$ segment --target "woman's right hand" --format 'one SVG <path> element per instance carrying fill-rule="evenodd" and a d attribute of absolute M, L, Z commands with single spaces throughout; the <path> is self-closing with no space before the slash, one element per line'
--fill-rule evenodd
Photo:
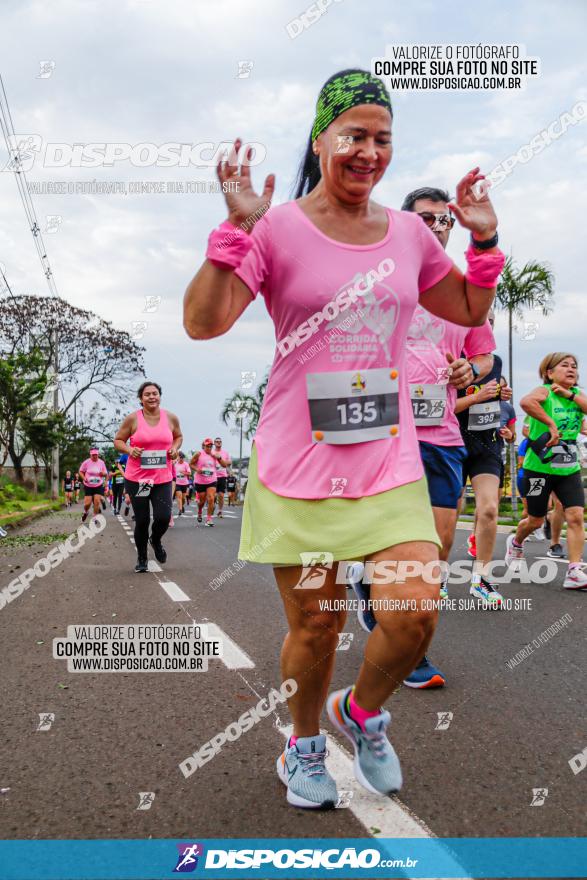
<path fill-rule="evenodd" d="M 496 399 L 499 386 L 496 380 L 494 379 L 483 385 L 478 393 L 474 395 L 476 402 L 483 402 Z"/>
<path fill-rule="evenodd" d="M 140 458 L 141 455 L 144 450 L 144 448 L 138 447 L 131 447 L 130 457 L 131 457 L 135 459 Z"/>
<path fill-rule="evenodd" d="M 560 440 L 560 435 L 557 427 L 554 425 L 549 427 L 550 439 L 546 444 L 546 447 L 550 447 L 558 444 Z"/>
<path fill-rule="evenodd" d="M 258 195 L 254 190 L 251 183 L 250 168 L 249 164 L 241 164 L 239 172 L 237 158 L 243 142 L 237 138 L 231 151 L 231 155 L 235 160 L 234 164 L 230 164 L 228 159 L 222 160 L 217 164 L 217 175 L 222 187 L 229 214 L 229 221 L 236 226 L 243 224 L 246 232 L 250 232 L 256 222 L 268 210 L 275 187 L 275 175 L 271 174 L 266 177 L 262 194 Z M 245 157 L 246 161 L 251 159 L 254 154 L 250 146 Z M 230 191 L 229 183 L 238 183 L 238 191 Z"/>

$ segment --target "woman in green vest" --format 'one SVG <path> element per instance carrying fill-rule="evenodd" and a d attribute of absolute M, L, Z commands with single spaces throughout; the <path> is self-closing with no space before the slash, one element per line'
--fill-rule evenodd
<path fill-rule="evenodd" d="M 524 458 L 523 487 L 527 502 L 528 516 L 520 521 L 516 533 L 509 536 L 506 543 L 506 563 L 523 558 L 522 544 L 532 531 L 541 525 L 547 512 L 550 495 L 552 491 L 562 504 L 567 524 L 567 543 L 569 563 L 563 586 L 574 590 L 587 588 L 587 574 L 581 566 L 585 539 L 584 512 L 585 500 L 576 440 L 581 430 L 584 415 L 587 411 L 587 396 L 578 386 L 578 366 L 576 356 L 566 352 L 553 352 L 540 362 L 539 374 L 544 384 L 536 388 L 521 400 L 521 406 L 529 416 L 528 449 Z"/>

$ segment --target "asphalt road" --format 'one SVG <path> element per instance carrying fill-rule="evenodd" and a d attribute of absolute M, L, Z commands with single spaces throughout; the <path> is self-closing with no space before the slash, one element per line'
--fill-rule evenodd
<path fill-rule="evenodd" d="M 0 829 L 1 838 L 173 838 L 240 837 L 495 836 L 584 836 L 587 772 L 573 772 L 568 762 L 587 746 L 585 653 L 587 594 L 562 590 L 563 564 L 554 583 L 508 584 L 503 591 L 507 598 L 531 600 L 527 609 L 494 612 L 471 610 L 443 611 L 430 655 L 447 677 L 446 688 L 419 692 L 402 687 L 388 703 L 393 719 L 390 735 L 402 762 L 405 782 L 400 798 L 380 799 L 359 791 L 348 776 L 339 787 L 352 792 L 345 807 L 321 814 L 290 808 L 273 766 L 285 738 L 278 726 L 289 722 L 283 705 L 186 779 L 178 764 L 280 684 L 278 657 L 286 627 L 270 567 L 247 564 L 215 590 L 209 584 L 236 561 L 241 511 L 233 508 L 212 530 L 198 525 L 193 515 L 178 519 L 164 540 L 170 558 L 163 571 L 134 575 L 135 552 L 127 530 L 108 510 L 105 530 L 0 611 L 1 648 Z M 215 632 L 230 639 L 224 660 L 211 660 L 207 673 L 67 673 L 65 661 L 52 658 L 52 640 L 74 624 L 188 624 L 194 621 L 216 626 Z M 351 684 L 360 662 L 365 636 L 351 613 L 346 629 L 354 637 L 346 650 L 339 650 L 333 686 Z M 34 544 L 28 548 L 0 549 L 0 588 L 48 552 L 48 545 Z M 79 526 L 79 509 L 47 516 L 23 530 L 23 534 L 71 533 Z M 349 771 L 344 745 L 325 719 L 337 772 Z M 538 644 L 531 655 L 509 669 L 507 662 L 534 639 Z M 566 614 L 571 616 L 563 630 L 539 641 L 539 635 Z M 453 557 L 464 560 L 466 531 L 458 531 Z M 544 554 L 547 544 L 528 544 L 528 561 Z M 466 599 L 467 585 L 451 586 L 450 599 Z M 140 792 L 155 793 L 148 809 L 138 809 Z M 549 789 L 542 805 L 532 805 L 534 789 Z M 55 714 L 49 729 L 38 730 L 40 714 Z M 503 553 L 505 535 L 499 535 L 495 556 Z"/>

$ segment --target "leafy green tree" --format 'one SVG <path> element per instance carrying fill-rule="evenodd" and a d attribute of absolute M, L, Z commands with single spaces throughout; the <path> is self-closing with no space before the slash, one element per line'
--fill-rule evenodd
<path fill-rule="evenodd" d="M 17 480 L 23 482 L 22 462 L 30 446 L 30 439 L 19 428 L 19 422 L 24 419 L 30 420 L 32 415 L 44 399 L 50 381 L 47 373 L 44 353 L 38 347 L 34 346 L 25 352 L 18 350 L 4 354 L 0 359 L 0 444 L 11 457 Z"/>
<path fill-rule="evenodd" d="M 67 431 L 68 420 L 73 416 L 73 424 L 77 426 L 77 410 L 81 408 L 82 398 L 91 400 L 88 417 L 80 423 L 81 430 L 94 441 L 112 439 L 112 428 L 119 423 L 121 411 L 133 395 L 136 377 L 144 374 L 142 349 L 133 341 L 129 333 L 119 330 L 92 312 L 77 308 L 57 297 L 15 296 L 3 300 L 0 312 L 0 360 L 3 370 L 0 376 L 0 398 L 10 385 L 8 401 L 0 404 L 0 461 L 10 455 L 19 481 L 23 480 L 22 462 L 26 453 L 36 449 L 40 457 L 42 442 L 38 432 L 29 422 L 37 418 L 55 438 L 56 425 L 47 421 L 52 404 L 39 413 L 39 407 L 50 390 L 54 365 L 57 359 L 57 382 L 62 431 Z M 28 412 L 30 416 L 26 432 L 20 423 Z"/>

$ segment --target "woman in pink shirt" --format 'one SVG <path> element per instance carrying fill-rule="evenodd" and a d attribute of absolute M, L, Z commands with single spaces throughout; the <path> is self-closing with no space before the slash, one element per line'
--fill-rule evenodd
<path fill-rule="evenodd" d="M 147 548 L 149 541 L 158 562 L 165 563 L 168 556 L 160 541 L 169 526 L 172 513 L 172 462 L 176 459 L 183 439 L 178 419 L 173 413 L 160 408 L 161 388 L 156 382 L 146 381 L 137 389 L 142 408 L 126 416 L 114 440 L 114 446 L 120 452 L 128 455 L 125 471 L 125 488 L 131 500 L 135 518 L 134 536 L 138 557 L 135 572 L 144 572 L 148 571 Z M 153 512 L 153 524 L 149 538 L 150 506 Z"/>
<path fill-rule="evenodd" d="M 212 518 L 214 508 L 217 482 L 217 460 L 213 454 L 213 442 L 212 438 L 206 438 L 202 444 L 202 450 L 195 453 L 189 465 L 194 470 L 194 489 L 197 493 L 198 505 L 197 522 L 202 523 L 202 510 L 207 502 L 207 511 L 206 526 L 210 527 L 214 525 Z"/>
<path fill-rule="evenodd" d="M 176 485 L 175 496 L 178 504 L 179 516 L 182 516 L 184 512 L 184 506 L 189 484 L 189 478 L 191 474 L 191 469 L 189 465 L 185 460 L 185 454 L 179 451 L 179 459 L 176 465 Z"/>
<path fill-rule="evenodd" d="M 218 179 L 240 185 L 224 188 L 229 219 L 211 234 L 205 262 L 185 292 L 184 325 L 192 339 L 213 339 L 228 331 L 260 291 L 275 326 L 277 348 L 251 455 L 239 557 L 273 564 L 289 628 L 280 657 L 295 729 L 276 765 L 290 804 L 311 808 L 336 806 L 337 788 L 325 765 L 326 741 L 319 728 L 344 619 L 346 559 L 384 563 L 387 574 L 401 561 L 413 566 L 401 579 L 378 577 L 370 589 L 376 620 L 355 685 L 329 695 L 327 709 L 332 722 L 354 745 L 356 779 L 371 792 L 386 795 L 401 788 L 400 763 L 385 733 L 391 715 L 381 707 L 424 654 L 436 626 L 437 613 L 420 600 L 439 600 L 438 577 L 423 577 L 422 567 L 438 560 L 438 544 L 416 439 L 406 364 L 406 334 L 417 303 L 439 317 L 468 327 L 484 323 L 504 256 L 494 248 L 481 252 L 471 244 L 467 252 L 468 270 L 464 277 L 419 217 L 377 204 L 370 196 L 391 162 L 392 103 L 382 81 L 363 70 L 346 70 L 330 78 L 321 90 L 295 199 L 268 211 L 276 180 L 270 174 L 260 195 L 253 190 L 246 156 L 234 161 L 242 142 L 235 141 L 234 156 L 218 165 Z M 459 182 L 453 213 L 476 239 L 491 240 L 498 222 L 487 195 L 472 191 L 482 177 L 475 168 Z"/>
<path fill-rule="evenodd" d="M 105 463 L 99 456 L 99 450 L 93 447 L 90 451 L 90 457 L 81 464 L 79 470 L 79 474 L 83 481 L 84 493 L 84 510 L 82 516 L 82 523 L 86 520 L 91 506 L 93 505 L 94 517 L 98 516 L 105 491 L 105 479 L 108 475 L 108 471 Z"/>

